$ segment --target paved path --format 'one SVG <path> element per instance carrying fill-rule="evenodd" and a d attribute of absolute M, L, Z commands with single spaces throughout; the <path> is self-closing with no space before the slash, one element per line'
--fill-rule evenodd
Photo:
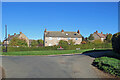
<path fill-rule="evenodd" d="M 2 59 L 2 63 L 5 70 L 6 76 L 6 78 L 107 78 L 111 77 L 111 76 L 100 71 L 91 65 L 92 62 L 94 58 L 88 57 L 90 56 L 82 55 L 76 55 L 72 56 L 68 55 L 69 56 L 3 56 Z"/>

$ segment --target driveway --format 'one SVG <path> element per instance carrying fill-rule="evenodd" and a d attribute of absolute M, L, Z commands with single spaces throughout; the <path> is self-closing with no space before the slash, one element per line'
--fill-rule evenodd
<path fill-rule="evenodd" d="M 85 55 L 67 55 L 62 56 L 58 55 L 60 56 L 5 56 L 1 57 L 2 59 L 2 65 L 5 70 L 6 79 L 7 78 L 110 78 L 111 76 L 107 74 L 100 71 L 91 65 L 91 63 L 95 59 Z"/>

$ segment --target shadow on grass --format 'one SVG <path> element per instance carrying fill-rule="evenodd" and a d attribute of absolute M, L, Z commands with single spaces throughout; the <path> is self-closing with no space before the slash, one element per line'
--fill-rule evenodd
<path fill-rule="evenodd" d="M 108 57 L 120 59 L 120 54 L 115 53 L 111 50 L 110 49 L 106 50 L 93 50 L 87 51 L 82 53 L 82 55 L 86 55 L 91 57 L 94 58 L 104 57 Z"/>

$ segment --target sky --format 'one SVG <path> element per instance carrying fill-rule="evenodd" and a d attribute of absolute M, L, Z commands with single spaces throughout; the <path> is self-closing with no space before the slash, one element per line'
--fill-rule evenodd
<path fill-rule="evenodd" d="M 79 29 L 82 36 L 87 37 L 92 33 L 94 33 L 97 29 L 99 33 L 100 32 L 107 33 L 111 33 L 113 34 L 117 32 L 118 32 L 118 3 L 116 2 L 3 2 L 2 5 L 2 26 L 3 40 L 4 38 L 5 32 L 4 27 L 6 23 L 8 27 L 8 34 L 12 34 L 21 32 L 25 34 L 29 39 L 43 39 L 45 27 L 47 30 L 48 31 L 61 31 L 62 29 L 65 31 L 76 31 Z"/>

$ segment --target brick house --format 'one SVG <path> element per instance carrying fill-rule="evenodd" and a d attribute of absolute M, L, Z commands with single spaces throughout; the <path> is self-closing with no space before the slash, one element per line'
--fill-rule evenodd
<path fill-rule="evenodd" d="M 49 46 L 58 45 L 59 41 L 62 40 L 69 41 L 67 40 L 72 40 L 76 43 L 74 44 L 81 44 L 82 40 L 82 35 L 81 35 L 79 30 L 76 32 L 65 32 L 64 30 L 58 31 L 47 31 L 45 28 L 44 35 L 44 46 Z"/>
<path fill-rule="evenodd" d="M 7 42 L 5 39 L 3 42 L 4 45 L 8 44 L 7 45 L 9 44 L 11 39 L 14 37 L 16 37 L 20 39 L 25 39 L 28 45 L 29 48 L 29 40 L 26 36 L 26 35 L 21 32 L 18 34 L 14 33 L 14 35 L 12 35 L 8 34 Z"/>
<path fill-rule="evenodd" d="M 106 38 L 108 34 L 107 32 L 107 34 L 103 34 L 103 32 L 99 33 L 98 32 L 98 31 L 97 31 L 93 33 L 94 40 L 99 40 L 104 41 Z"/>

